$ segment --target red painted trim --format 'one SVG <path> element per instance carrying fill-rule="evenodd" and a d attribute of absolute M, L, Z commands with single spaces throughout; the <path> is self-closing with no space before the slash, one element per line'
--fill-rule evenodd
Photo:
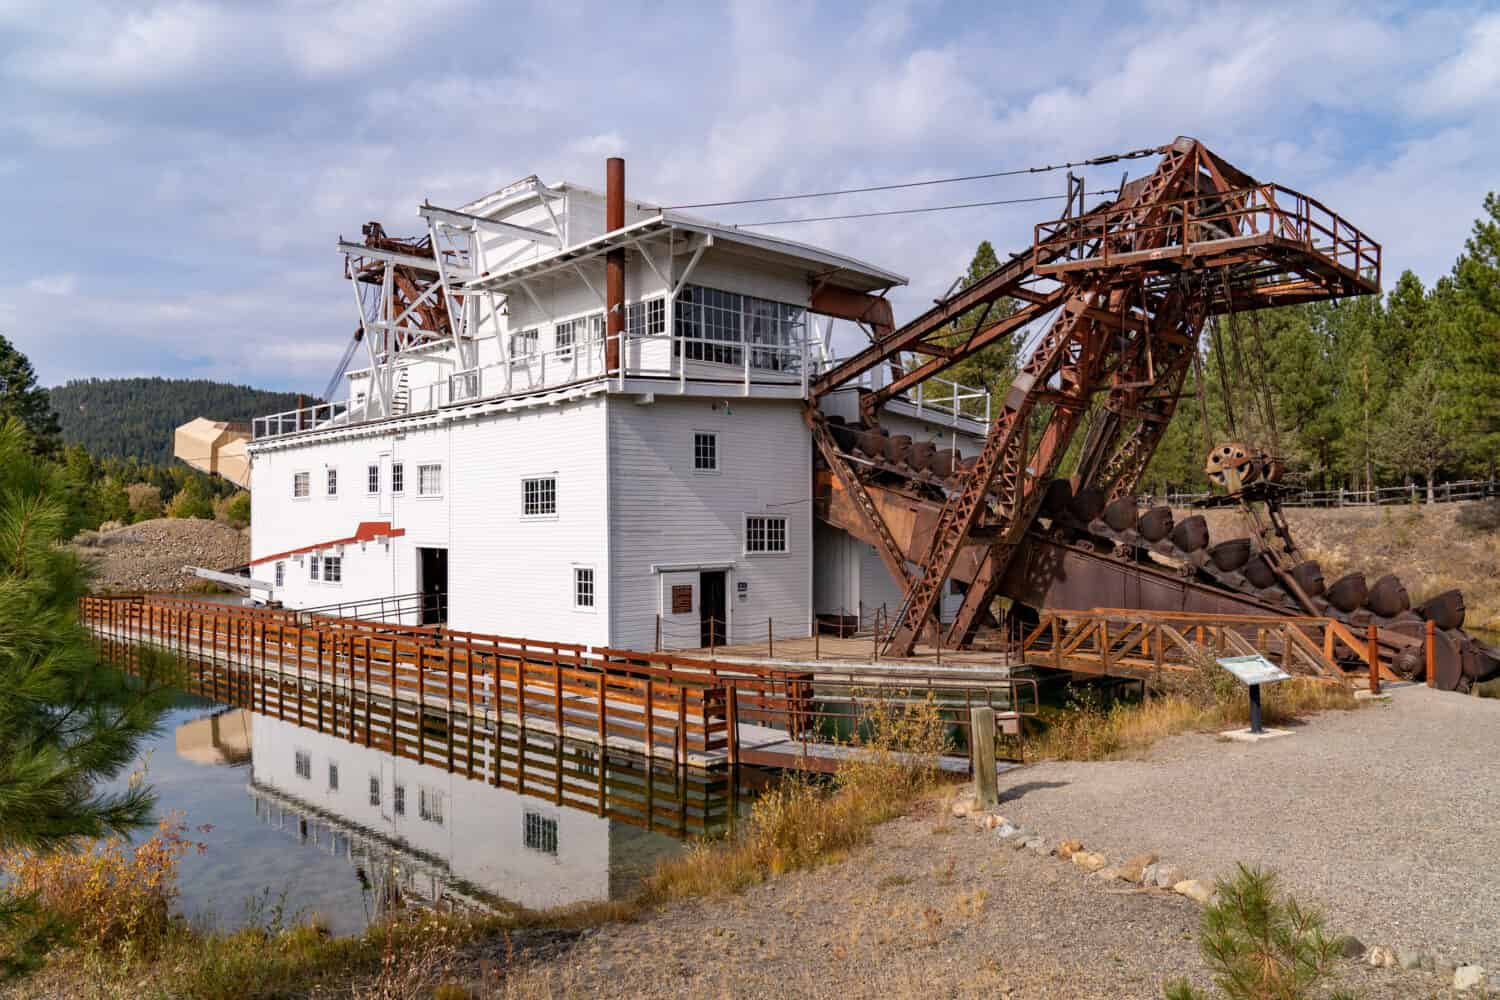
<path fill-rule="evenodd" d="M 405 535 L 405 529 L 392 529 L 390 522 L 360 522 L 353 536 L 323 542 L 298 548 L 251 560 L 248 565 L 252 566 L 283 559 L 296 555 L 332 547 L 376 540 L 381 537 L 394 538 Z"/>

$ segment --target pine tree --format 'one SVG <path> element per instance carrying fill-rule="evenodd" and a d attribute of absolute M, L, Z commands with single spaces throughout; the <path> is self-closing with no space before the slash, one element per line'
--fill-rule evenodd
<path fill-rule="evenodd" d="M 1474 463 L 1485 466 L 1492 476 L 1500 454 L 1500 196 L 1491 192 L 1484 201 L 1485 215 L 1475 222 L 1463 254 L 1455 264 L 1451 281 L 1439 289 L 1445 345 L 1452 363 L 1442 367 L 1445 387 L 1449 392 L 1446 413 L 1452 425 L 1460 430 L 1464 449 Z"/>
<path fill-rule="evenodd" d="M 35 373 L 30 361 L 4 336 L 0 334 L 0 421 L 10 416 L 19 419 L 29 433 L 34 448 L 43 453 L 52 453 L 58 445 L 60 430 L 58 418 L 52 408 L 46 391 L 37 386 Z"/>
<path fill-rule="evenodd" d="M 22 422 L 13 415 L 0 424 L 0 849 L 56 847 L 73 839 L 129 831 L 149 819 L 153 801 L 147 790 L 137 787 L 116 793 L 100 791 L 99 784 L 120 775 L 135 758 L 141 741 L 154 730 L 161 708 L 158 686 L 128 687 L 120 676 L 99 661 L 76 617 L 77 603 L 85 588 L 85 576 L 75 556 L 59 546 L 69 524 L 68 494 L 56 467 L 33 454 L 34 443 Z"/>
<path fill-rule="evenodd" d="M 941 377 L 970 387 L 986 389 L 997 394 L 1009 386 L 1015 374 L 1019 340 L 1014 334 L 990 345 L 944 371 Z M 963 344 L 982 324 L 987 326 L 1014 313 L 1018 306 L 1014 300 L 1008 298 L 997 301 L 989 308 L 981 306 L 968 310 L 953 323 L 951 334 L 938 340 L 945 346 Z M 969 288 L 998 268 L 999 264 L 993 245 L 987 240 L 978 245 L 960 287 Z"/>

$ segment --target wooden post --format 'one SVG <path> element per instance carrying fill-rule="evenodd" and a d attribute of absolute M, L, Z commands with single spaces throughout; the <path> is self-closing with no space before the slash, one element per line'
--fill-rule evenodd
<path fill-rule="evenodd" d="M 685 767 L 687 763 L 686 700 L 687 702 L 686 688 L 678 684 L 678 711 L 677 730 L 674 749 L 676 750 L 674 765 L 681 767 Z"/>
<path fill-rule="evenodd" d="M 365 658 L 365 666 L 364 677 L 366 684 L 365 696 L 366 700 L 366 713 L 364 739 L 364 745 L 368 748 L 371 744 L 372 716 L 373 701 L 371 679 L 371 651 L 372 643 L 370 637 L 366 636 L 364 640 Z"/>
<path fill-rule="evenodd" d="M 814 655 L 815 661 L 820 660 L 820 631 L 815 621 L 813 630 L 814 648 Z"/>
<path fill-rule="evenodd" d="M 773 618 L 768 615 L 768 657 L 774 656 Z"/>
<path fill-rule="evenodd" d="M 1368 626 L 1367 633 L 1369 668 L 1369 691 L 1377 696 L 1380 692 L 1378 635 L 1378 627 L 1372 623 Z"/>
<path fill-rule="evenodd" d="M 732 766 L 738 766 L 737 697 L 737 686 L 731 682 L 725 685 L 727 741 L 727 751 L 729 762 Z"/>
<path fill-rule="evenodd" d="M 1429 619 L 1425 624 L 1425 640 L 1424 644 L 1426 685 L 1430 688 L 1435 687 L 1435 622 Z"/>
<path fill-rule="evenodd" d="M 601 766 L 603 758 L 603 752 L 607 744 L 606 676 L 602 664 L 597 682 L 598 712 L 598 740 L 601 752 Z"/>
<path fill-rule="evenodd" d="M 645 680 L 644 714 L 645 728 L 646 765 L 648 770 L 648 780 L 654 757 L 654 705 L 653 678 L 648 674 Z M 648 830 L 649 826 L 649 809 L 648 811 Z"/>
<path fill-rule="evenodd" d="M 998 803 L 997 776 L 995 753 L 995 721 L 993 707 L 983 706 L 970 709 L 970 753 L 977 807 L 982 810 L 992 810 Z"/>
<path fill-rule="evenodd" d="M 425 763 L 425 681 L 423 655 L 424 647 L 419 641 L 416 645 L 417 699 L 416 705 L 418 762 Z"/>
<path fill-rule="evenodd" d="M 656 615 L 655 630 L 655 636 L 654 651 L 660 652 L 662 648 L 662 615 Z"/>

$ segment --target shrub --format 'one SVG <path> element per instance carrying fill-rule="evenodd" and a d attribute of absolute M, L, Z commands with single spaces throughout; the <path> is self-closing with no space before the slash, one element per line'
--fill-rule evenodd
<path fill-rule="evenodd" d="M 212 519 L 214 515 L 213 504 L 196 479 L 190 479 L 187 483 L 172 499 L 167 508 L 167 515 L 173 518 L 191 518 Z"/>
<path fill-rule="evenodd" d="M 215 519 L 237 528 L 242 528 L 249 525 L 251 516 L 251 498 L 249 492 L 241 490 L 228 497 L 222 498 L 214 504 Z"/>
<path fill-rule="evenodd" d="M 1217 880 L 1217 898 L 1203 913 L 1200 951 L 1214 973 L 1218 989 L 1230 1000 L 1301 1000 L 1312 997 L 1330 973 L 1338 954 L 1338 938 L 1325 935 L 1323 915 L 1278 892 L 1274 873 L 1240 864 L 1234 877 Z M 1205 996 L 1183 981 L 1167 986 L 1166 1000 L 1200 1000 Z M 1331 997 L 1347 996 L 1336 991 Z"/>
<path fill-rule="evenodd" d="M 179 858 L 190 849 L 205 850 L 204 845 L 186 838 L 187 827 L 175 813 L 162 819 L 155 834 L 133 848 L 120 836 L 85 842 L 77 848 L 48 851 L 18 849 L 0 853 L 0 868 L 16 897 L 35 902 L 43 911 L 70 924 L 78 944 L 103 947 L 126 943 L 147 950 L 159 944 L 173 924 L 171 908 L 177 896 L 177 870 Z"/>

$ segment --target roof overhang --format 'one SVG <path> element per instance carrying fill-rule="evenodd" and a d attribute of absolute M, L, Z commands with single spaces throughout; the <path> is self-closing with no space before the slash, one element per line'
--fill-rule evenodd
<path fill-rule="evenodd" d="M 801 269 L 828 283 L 863 292 L 875 292 L 908 283 L 905 276 L 847 256 L 810 245 L 723 225 L 665 210 L 650 217 L 573 246 L 564 247 L 541 258 L 473 278 L 465 286 L 468 291 L 502 292 L 528 281 L 573 268 L 616 249 L 639 249 L 641 244 L 681 236 L 685 238 L 706 237 L 717 248 L 788 267 Z"/>

